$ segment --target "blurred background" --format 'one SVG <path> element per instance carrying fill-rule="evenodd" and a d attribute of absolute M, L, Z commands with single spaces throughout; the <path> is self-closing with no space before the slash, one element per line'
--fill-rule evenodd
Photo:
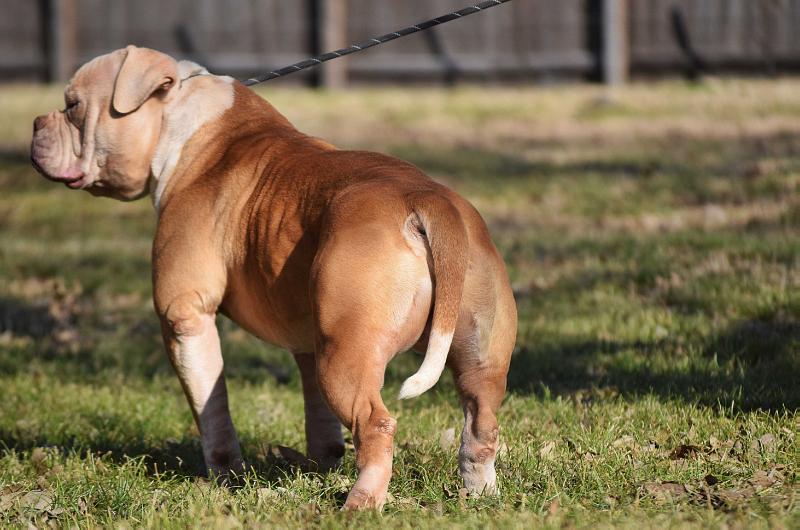
<path fill-rule="evenodd" d="M 613 83 L 644 76 L 696 76 L 702 73 L 750 73 L 774 75 L 800 68 L 800 0 L 518 0 L 499 8 L 418 34 L 280 81 L 338 86 L 348 83 L 482 80 L 501 81 L 558 80 L 593 80 Z M 466 0 L 406 0 L 399 2 L 365 0 L 172 0 L 2 0 L 0 24 L 0 78 L 64 82 L 83 61 L 131 43 L 199 61 L 213 72 L 245 77 L 285 65 L 466 6 Z"/>
<path fill-rule="evenodd" d="M 420 356 L 401 354 L 388 366 L 383 396 L 399 423 L 390 516 L 360 526 L 394 527 L 581 527 L 798 527 L 797 479 L 800 475 L 800 194 L 800 0 L 515 0 L 491 10 L 254 88 L 300 129 L 344 148 L 376 150 L 406 159 L 466 197 L 480 211 L 505 261 L 519 310 L 519 331 L 508 382 L 508 396 L 499 414 L 503 444 L 497 467 L 504 497 L 492 500 L 460 499 L 454 446 L 462 421 L 450 375 L 417 400 L 395 401 L 400 383 L 419 366 Z M 460 8 L 470 0 L 0 0 L 0 525 L 137 527 L 214 526 L 313 526 L 334 518 L 355 472 L 351 450 L 337 473 L 310 477 L 278 448 L 305 449 L 300 381 L 290 353 L 259 342 L 222 316 L 218 320 L 233 415 L 246 459 L 257 469 L 253 482 L 236 495 L 195 480 L 203 469 L 197 431 L 164 350 L 151 299 L 151 246 L 156 219 L 150 199 L 126 203 L 92 197 L 46 180 L 32 169 L 28 155 L 33 117 L 63 107 L 64 83 L 82 62 L 128 44 L 148 46 L 207 65 L 212 72 L 247 77 Z"/>

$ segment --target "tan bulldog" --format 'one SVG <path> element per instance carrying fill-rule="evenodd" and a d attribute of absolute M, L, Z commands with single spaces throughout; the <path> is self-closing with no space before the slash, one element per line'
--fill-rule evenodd
<path fill-rule="evenodd" d="M 396 426 L 380 395 L 386 365 L 396 354 L 409 349 L 426 352 L 420 370 L 404 382 L 399 398 L 415 397 L 435 385 L 447 363 L 452 371 L 465 416 L 458 463 L 466 487 L 475 492 L 497 492 L 494 458 L 498 445 L 498 426 L 495 415 L 504 395 L 508 368 L 516 333 L 516 310 L 505 267 L 479 214 L 468 202 L 406 162 L 378 153 L 342 150 L 298 131 L 267 102 L 230 77 L 212 75 L 200 66 L 151 50 L 131 46 L 94 59 L 79 69 L 65 90 L 66 109 L 35 118 L 31 154 L 33 164 L 46 178 L 95 194 L 129 201 L 151 193 L 158 217 L 152 257 L 155 308 L 160 318 L 168 356 L 180 380 L 198 425 L 208 472 L 224 477 L 243 468 L 240 449 L 230 415 L 215 315 L 220 311 L 260 339 L 292 351 L 302 374 L 308 457 L 324 469 L 337 465 L 344 452 L 341 423 L 353 432 L 358 475 L 344 508 L 382 507 L 387 496 Z"/>

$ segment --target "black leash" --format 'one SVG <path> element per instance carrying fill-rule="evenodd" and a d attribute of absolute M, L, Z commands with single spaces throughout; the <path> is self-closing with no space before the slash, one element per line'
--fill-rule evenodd
<path fill-rule="evenodd" d="M 491 8 L 509 1 L 510 0 L 487 0 L 451 13 L 404 28 L 348 47 L 326 53 L 270 72 L 261 76 L 248 79 L 243 82 L 247 87 L 303 70 L 333 59 L 351 54 L 381 44 L 457 19 Z"/>

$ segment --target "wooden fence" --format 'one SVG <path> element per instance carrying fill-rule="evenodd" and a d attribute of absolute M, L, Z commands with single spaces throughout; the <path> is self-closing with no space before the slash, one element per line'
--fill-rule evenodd
<path fill-rule="evenodd" d="M 629 75 L 652 74 L 700 75 L 704 72 L 749 71 L 771 74 L 800 68 L 800 0 L 515 0 L 492 10 L 331 63 L 324 69 L 289 77 L 287 82 L 303 81 L 334 86 L 347 82 L 493 80 L 520 79 L 604 79 L 609 82 L 623 82 Z M 64 80 L 82 61 L 130 43 L 160 49 L 175 56 L 195 59 L 216 72 L 245 76 L 284 65 L 321 52 L 463 7 L 469 0 L 0 0 L 0 80 L 21 79 Z"/>

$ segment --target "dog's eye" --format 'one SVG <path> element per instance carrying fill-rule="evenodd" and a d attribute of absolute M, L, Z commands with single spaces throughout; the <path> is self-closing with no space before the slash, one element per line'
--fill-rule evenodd
<path fill-rule="evenodd" d="M 69 101 L 66 103 L 66 107 L 64 111 L 69 119 L 74 119 L 76 115 L 76 112 L 80 102 L 77 100 L 73 101 Z"/>

